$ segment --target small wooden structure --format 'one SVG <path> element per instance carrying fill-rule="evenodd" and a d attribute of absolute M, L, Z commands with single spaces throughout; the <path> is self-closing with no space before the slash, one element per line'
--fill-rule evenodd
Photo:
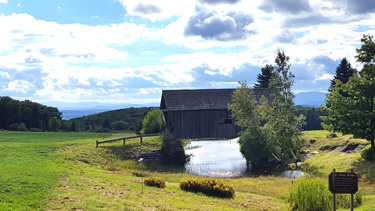
<path fill-rule="evenodd" d="M 143 137 L 159 136 L 162 134 L 159 133 L 155 134 L 147 134 L 135 136 L 129 137 L 120 138 L 108 140 L 102 141 L 98 141 L 97 139 L 96 143 L 96 147 L 97 149 L 99 144 L 115 142 L 120 141 L 122 140 L 123 142 L 123 146 L 125 146 L 125 141 L 128 139 L 140 138 L 140 145 L 144 144 L 143 143 Z"/>
<path fill-rule="evenodd" d="M 232 96 L 234 89 L 199 89 L 195 90 L 163 90 L 160 107 L 164 114 L 167 126 L 171 133 L 177 138 L 189 139 L 206 138 L 232 138 L 237 137 L 240 130 L 235 124 L 228 109 L 228 104 L 232 103 Z M 254 93 L 258 100 L 263 95 L 269 99 L 270 93 L 270 89 L 254 89 Z"/>

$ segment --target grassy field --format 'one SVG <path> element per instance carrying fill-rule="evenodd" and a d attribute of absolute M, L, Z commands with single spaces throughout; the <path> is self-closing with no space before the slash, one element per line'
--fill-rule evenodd
<path fill-rule="evenodd" d="M 154 137 L 144 138 L 143 145 L 139 145 L 139 139 L 127 140 L 125 148 L 121 142 L 99 145 L 99 149 L 95 149 L 95 141 L 130 136 L 135 134 L 65 133 L 41 133 L 0 131 L 0 210 L 288 210 L 287 196 L 292 183 L 291 179 L 275 177 L 270 177 L 223 179 L 226 183 L 234 186 L 236 192 L 234 199 L 224 199 L 206 196 L 202 194 L 191 193 L 180 190 L 179 185 L 181 179 L 194 177 L 181 172 L 168 173 L 152 171 L 138 165 L 130 158 L 141 153 L 160 148 L 161 144 L 159 139 Z M 304 133 L 303 137 L 306 141 L 305 151 L 318 151 L 312 159 L 305 162 L 304 167 L 309 173 L 326 178 L 333 167 L 338 171 L 346 171 L 352 168 L 360 175 L 360 192 L 364 194 L 362 206 L 355 209 L 366 211 L 375 209 L 375 163 L 363 161 L 358 153 L 330 153 L 326 151 L 319 151 L 320 146 L 328 146 L 340 145 L 344 143 L 367 143 L 366 141 L 353 139 L 348 136 L 341 136 L 331 139 L 326 139 L 327 131 L 313 131 Z M 166 182 L 167 188 L 161 189 L 142 185 L 142 179 L 141 175 L 163 178 Z M 315 140 L 314 144 L 309 143 L 311 139 Z"/>

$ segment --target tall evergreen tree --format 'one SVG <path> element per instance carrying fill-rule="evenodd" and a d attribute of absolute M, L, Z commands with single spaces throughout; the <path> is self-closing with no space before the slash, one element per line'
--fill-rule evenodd
<path fill-rule="evenodd" d="M 254 88 L 269 88 L 269 84 L 272 77 L 273 70 L 273 66 L 269 64 L 268 64 L 263 68 L 261 70 L 261 74 L 258 74 L 257 78 L 257 82 L 254 86 Z"/>
<path fill-rule="evenodd" d="M 336 74 L 331 82 L 331 86 L 329 87 L 333 87 L 336 83 L 336 80 L 339 80 L 344 84 L 348 82 L 350 77 L 354 74 L 355 70 L 355 69 L 351 67 L 351 65 L 347 59 L 345 58 L 343 58 L 340 64 L 337 68 L 336 70 Z"/>

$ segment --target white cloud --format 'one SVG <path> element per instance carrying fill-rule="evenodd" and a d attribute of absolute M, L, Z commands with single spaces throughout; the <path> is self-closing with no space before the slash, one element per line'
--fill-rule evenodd
<path fill-rule="evenodd" d="M 126 9 L 128 15 L 136 16 L 140 16 L 140 17 L 149 19 L 153 21 L 160 20 L 173 17 L 174 16 L 179 16 L 190 10 L 194 9 L 195 0 L 174 1 L 166 0 L 161 0 L 157 1 L 151 0 L 119 0 L 123 5 Z"/>
<path fill-rule="evenodd" d="M 0 71 L 0 77 L 7 79 L 10 79 L 11 78 L 8 72 L 6 72 Z"/>
<path fill-rule="evenodd" d="M 26 94 L 30 89 L 34 88 L 34 85 L 31 83 L 25 80 L 16 80 L 9 82 L 9 83 L 7 87 L 5 86 L 1 87 L 4 89 L 2 89 L 3 91 L 18 92 Z"/>
<path fill-rule="evenodd" d="M 8 3 L 8 1 L 6 0 L 0 0 L 0 3 Z"/>
<path fill-rule="evenodd" d="M 331 74 L 324 74 L 319 77 L 315 79 L 315 82 L 321 80 L 332 80 L 334 76 Z"/>

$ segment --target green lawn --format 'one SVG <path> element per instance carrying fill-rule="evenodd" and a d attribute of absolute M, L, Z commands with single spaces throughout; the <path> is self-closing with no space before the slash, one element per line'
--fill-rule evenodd
<path fill-rule="evenodd" d="M 135 134 L 67 133 L 41 133 L 0 131 L 0 210 L 288 210 L 289 206 L 286 199 L 293 180 L 284 178 L 270 177 L 223 179 L 227 183 L 234 186 L 236 192 L 234 199 L 223 199 L 182 191 L 179 187 L 179 180 L 193 177 L 182 172 L 178 173 L 156 172 L 137 165 L 131 158 L 135 155 L 152 150 L 160 149 L 161 143 L 157 137 L 144 138 L 143 147 L 139 143 L 139 139 L 127 140 L 124 148 L 121 142 L 100 145 L 95 149 L 95 141 L 130 136 Z M 320 147 L 326 145 L 340 145 L 344 143 L 367 143 L 366 141 L 353 139 L 349 136 L 341 136 L 331 139 L 326 139 L 327 131 L 304 132 L 303 138 L 307 141 L 304 150 L 320 152 L 303 165 L 313 174 L 325 178 L 334 167 L 339 171 L 345 171 L 352 168 L 360 175 L 360 191 L 363 195 L 363 205 L 355 209 L 364 211 L 375 210 L 375 163 L 363 161 L 358 153 L 330 153 L 326 151 L 319 151 Z M 142 179 L 141 174 L 163 178 L 166 182 L 167 187 L 163 189 L 144 186 L 142 190 Z M 311 139 L 316 141 L 310 144 Z"/>
<path fill-rule="evenodd" d="M 45 198 L 60 184 L 60 180 L 65 171 L 65 167 L 63 164 L 63 159 L 54 152 L 57 150 L 63 148 L 70 144 L 93 143 L 97 139 L 105 139 L 111 136 L 111 134 L 77 133 L 44 133 L 20 132 L 0 131 L 0 165 L 1 169 L 0 180 L 0 210 L 36 210 L 41 209 L 46 203 Z"/>

